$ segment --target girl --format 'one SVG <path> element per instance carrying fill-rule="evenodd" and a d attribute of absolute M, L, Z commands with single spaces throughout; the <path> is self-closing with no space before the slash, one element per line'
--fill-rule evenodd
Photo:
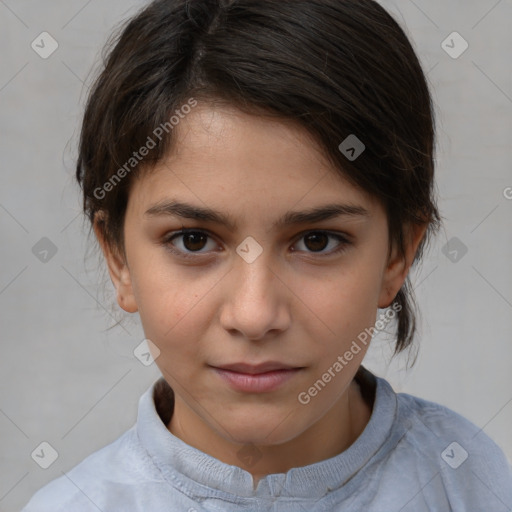
<path fill-rule="evenodd" d="M 395 393 L 389 383 L 361 366 L 373 334 L 390 322 L 397 323 L 395 354 L 410 347 L 416 329 L 408 273 L 441 223 L 434 195 L 434 115 L 427 82 L 409 40 L 393 18 L 374 0 L 156 0 L 130 21 L 113 43 L 103 70 L 91 91 L 83 121 L 76 175 L 83 192 L 84 209 L 103 251 L 121 309 L 139 313 L 151 355 L 163 375 L 140 399 L 137 423 L 113 443 L 97 451 L 65 475 L 41 489 L 24 508 L 24 512 L 61 511 L 366 511 L 370 512 L 512 510 L 512 471 L 501 449 L 477 427 L 448 408 L 410 395 Z M 386 311 L 376 322 L 378 308 Z"/>

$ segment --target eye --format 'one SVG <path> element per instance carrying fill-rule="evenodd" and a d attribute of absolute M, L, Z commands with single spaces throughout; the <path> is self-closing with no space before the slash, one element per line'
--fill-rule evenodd
<path fill-rule="evenodd" d="M 182 229 L 181 231 L 170 234 L 164 238 L 163 243 L 170 250 L 186 258 L 189 257 L 194 257 L 193 253 L 202 254 L 206 253 L 209 251 L 198 252 L 205 247 L 205 242 L 209 239 L 211 239 L 211 235 L 207 231 L 188 229 Z M 181 239 L 181 243 L 175 244 L 172 242 L 176 239 Z"/>
<path fill-rule="evenodd" d="M 341 252 L 347 248 L 350 243 L 347 238 L 339 233 L 332 233 L 325 231 L 311 231 L 301 235 L 300 241 L 304 240 L 303 246 L 306 246 L 306 252 L 310 252 L 313 254 L 319 254 L 322 256 L 334 254 Z M 329 246 L 329 239 L 334 239 L 338 241 L 338 245 L 333 249 L 324 253 L 320 252 Z"/>
<path fill-rule="evenodd" d="M 181 231 L 168 234 L 161 243 L 172 252 L 184 258 L 192 258 L 210 253 L 214 249 L 216 244 L 212 239 L 212 235 L 203 230 L 183 228 Z M 302 233 L 299 240 L 306 249 L 299 249 L 300 252 L 308 252 L 312 254 L 317 254 L 321 256 L 326 256 L 342 252 L 350 245 L 350 241 L 340 233 L 333 233 L 325 231 L 310 231 Z M 326 252 L 322 252 L 330 245 L 334 245 L 334 249 Z M 208 250 L 201 250 L 208 246 L 209 239 L 212 243 L 212 247 Z M 331 240 L 336 240 L 339 244 L 329 244 Z M 175 240 L 179 240 L 179 243 L 174 243 Z M 296 253 L 296 248 L 292 250 Z"/>

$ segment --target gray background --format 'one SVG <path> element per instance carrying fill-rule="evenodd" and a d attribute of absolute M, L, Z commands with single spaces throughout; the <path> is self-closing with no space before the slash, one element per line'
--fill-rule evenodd
<path fill-rule="evenodd" d="M 0 41 L 2 52 L 0 71 L 0 148 L 2 181 L 0 191 L 0 317 L 1 321 L 0 396 L 0 511 L 18 511 L 40 486 L 61 475 L 94 451 L 116 439 L 135 422 L 139 397 L 160 374 L 155 365 L 146 368 L 132 354 L 144 336 L 137 317 L 126 316 L 121 326 L 107 330 L 119 317 L 107 275 L 91 245 L 80 212 L 79 194 L 73 180 L 76 140 L 90 72 L 111 29 L 145 2 L 130 0 L 0 0 Z M 420 267 L 411 273 L 422 315 L 418 360 L 412 370 L 406 371 L 404 357 L 390 361 L 389 340 L 377 337 L 364 363 L 378 374 L 389 379 L 395 389 L 444 404 L 477 424 L 502 447 L 512 461 L 512 342 L 512 243 L 511 230 L 512 198 L 511 145 L 512 78 L 510 66 L 512 0 L 399 0 L 382 2 L 402 23 L 417 49 L 432 87 L 438 116 L 438 188 L 445 227 Z M 45 440 L 58 451 L 58 459 L 45 471 L 35 463 L 30 454 Z M 49 32 L 60 44 L 56 52 L 44 60 L 30 46 L 43 30 Z M 455 30 L 469 42 L 469 49 L 455 60 L 440 45 Z M 44 263 L 31 250 L 45 236 L 57 247 L 57 253 Z M 443 253 L 443 246 L 455 236 L 460 240 L 455 262 Z"/>

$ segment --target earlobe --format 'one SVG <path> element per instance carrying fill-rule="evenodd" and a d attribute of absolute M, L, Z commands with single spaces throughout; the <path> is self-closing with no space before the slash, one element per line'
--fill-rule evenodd
<path fill-rule="evenodd" d="M 131 277 L 130 272 L 124 257 L 117 252 L 106 240 L 104 228 L 105 222 L 105 215 L 102 210 L 96 213 L 93 225 L 94 230 L 106 262 L 111 280 L 116 290 L 117 302 L 122 309 L 130 313 L 138 312 L 138 309 L 133 292 Z"/>
<path fill-rule="evenodd" d="M 414 224 L 405 229 L 405 241 L 404 252 L 402 255 L 395 245 L 385 271 L 378 303 L 378 308 L 385 308 L 389 307 L 395 298 L 406 279 L 413 262 L 421 240 L 424 238 L 428 224 Z"/>
<path fill-rule="evenodd" d="M 119 283 L 116 287 L 117 295 L 117 300 L 120 307 L 127 312 L 134 313 L 138 311 L 138 309 L 133 292 L 132 283 L 130 273 L 128 266 L 124 263 L 120 271 L 120 276 Z"/>

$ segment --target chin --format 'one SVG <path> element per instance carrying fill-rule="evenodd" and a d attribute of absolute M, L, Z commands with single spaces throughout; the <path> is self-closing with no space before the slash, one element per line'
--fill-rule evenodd
<path fill-rule="evenodd" d="M 274 417 L 259 413 L 251 417 L 246 416 L 243 418 L 234 420 L 228 423 L 224 417 L 221 425 L 228 425 L 218 433 L 231 442 L 235 442 L 244 445 L 270 446 L 282 444 L 294 439 L 300 435 L 306 427 L 302 428 L 298 423 L 296 418 L 292 415 L 288 416 L 284 414 Z"/>

